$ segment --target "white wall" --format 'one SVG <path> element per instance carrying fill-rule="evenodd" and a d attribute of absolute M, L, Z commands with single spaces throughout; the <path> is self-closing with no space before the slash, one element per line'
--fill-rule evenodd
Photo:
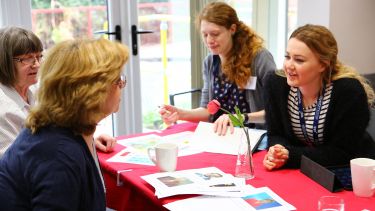
<path fill-rule="evenodd" d="M 297 25 L 300 26 L 304 25 L 309 23 L 322 25 L 328 27 L 329 27 L 330 5 L 330 0 L 298 0 L 297 19 Z"/>
<path fill-rule="evenodd" d="M 17 26 L 25 28 L 30 30 L 32 29 L 31 12 L 31 1 L 19 0 L 0 0 L 0 27 L 8 26 L 12 25 L 13 26 Z"/>
<path fill-rule="evenodd" d="M 330 28 L 334 34 L 339 44 L 339 58 L 344 63 L 353 66 L 361 73 L 375 73 L 375 0 L 331 0 L 331 8 L 338 8 L 331 12 L 330 19 Z"/>
<path fill-rule="evenodd" d="M 335 36 L 338 43 L 339 51 L 339 59 L 345 64 L 353 66 L 362 74 L 371 73 L 375 73 L 375 0 L 298 0 L 298 26 L 308 23 L 324 25 L 330 29 Z"/>

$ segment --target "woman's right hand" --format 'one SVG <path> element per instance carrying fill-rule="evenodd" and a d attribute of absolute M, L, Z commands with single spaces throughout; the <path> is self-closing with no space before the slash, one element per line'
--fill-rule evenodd
<path fill-rule="evenodd" d="M 264 158 L 263 163 L 264 167 L 268 170 L 272 170 L 277 169 L 281 167 L 285 164 L 289 157 L 289 151 L 283 146 L 279 144 L 277 144 L 275 145 L 270 147 L 267 153 Z"/>
<path fill-rule="evenodd" d="M 170 125 L 178 121 L 179 119 L 179 115 L 178 108 L 174 106 L 170 105 L 162 105 L 159 111 L 159 115 L 160 114 L 162 119 L 165 124 Z"/>

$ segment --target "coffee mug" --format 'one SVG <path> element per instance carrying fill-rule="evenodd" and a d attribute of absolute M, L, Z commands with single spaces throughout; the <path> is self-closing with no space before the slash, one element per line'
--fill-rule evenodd
<path fill-rule="evenodd" d="M 176 144 L 170 143 L 160 143 L 162 144 L 158 144 L 153 148 L 149 148 L 148 151 L 148 155 L 153 163 L 163 172 L 167 171 L 169 172 L 174 171 L 176 170 L 177 162 L 178 151 L 178 147 Z"/>
<path fill-rule="evenodd" d="M 354 194 L 361 197 L 369 197 L 373 196 L 375 189 L 375 160 L 366 158 L 355 158 L 357 159 L 353 159 L 350 161 L 351 169 L 352 180 L 353 190 Z"/>

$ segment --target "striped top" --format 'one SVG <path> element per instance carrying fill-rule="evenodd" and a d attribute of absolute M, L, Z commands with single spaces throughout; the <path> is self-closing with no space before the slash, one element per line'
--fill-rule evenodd
<path fill-rule="evenodd" d="M 292 128 L 294 133 L 298 139 L 303 142 L 307 145 L 318 145 L 323 143 L 323 137 L 325 118 L 328 110 L 328 106 L 331 98 L 331 94 L 333 86 L 331 85 L 327 85 L 324 95 L 322 103 L 322 107 L 320 112 L 318 124 L 318 143 L 314 143 L 313 132 L 313 125 L 314 117 L 317 105 L 316 102 L 312 105 L 308 107 L 303 109 L 304 114 L 306 123 L 306 129 L 308 140 L 305 139 L 300 122 L 298 103 L 297 88 L 295 87 L 291 87 L 288 98 L 288 110 L 290 117 Z"/>

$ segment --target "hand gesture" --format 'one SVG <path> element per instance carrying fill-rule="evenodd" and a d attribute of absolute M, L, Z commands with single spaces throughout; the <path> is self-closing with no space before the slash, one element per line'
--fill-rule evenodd
<path fill-rule="evenodd" d="M 116 139 L 110 136 L 105 134 L 101 134 L 101 135 L 96 138 L 95 137 L 94 143 L 95 141 L 95 147 L 101 151 L 104 152 L 112 152 L 117 141 Z"/>
<path fill-rule="evenodd" d="M 228 129 L 228 125 L 230 130 L 231 135 L 234 131 L 234 128 L 232 123 L 230 119 L 228 114 L 222 114 L 214 123 L 214 132 L 218 134 L 219 136 L 224 135 L 222 136 L 226 135 Z"/>
<path fill-rule="evenodd" d="M 179 118 L 179 113 L 177 107 L 170 105 L 164 105 L 160 108 L 159 113 L 160 114 L 162 119 L 165 124 L 170 125 L 176 122 Z"/>
<path fill-rule="evenodd" d="M 267 153 L 264 158 L 263 163 L 264 167 L 268 170 L 271 170 L 279 168 L 283 166 L 286 162 L 289 157 L 289 151 L 283 146 L 279 144 L 277 144 L 275 145 L 270 147 Z"/>

